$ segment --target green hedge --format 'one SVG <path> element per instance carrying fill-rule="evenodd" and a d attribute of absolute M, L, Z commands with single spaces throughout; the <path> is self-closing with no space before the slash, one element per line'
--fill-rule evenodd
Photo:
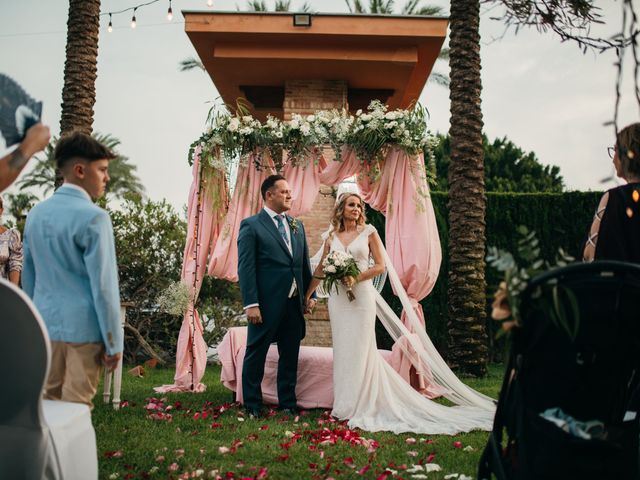
<path fill-rule="evenodd" d="M 570 192 L 558 194 L 548 193 L 531 194 L 509 193 L 487 193 L 486 231 L 487 245 L 502 248 L 515 253 L 518 237 L 515 230 L 518 225 L 524 225 L 536 232 L 539 239 L 543 257 L 550 261 L 554 260 L 558 248 L 562 247 L 578 260 L 580 259 L 579 249 L 583 241 L 601 194 L 600 192 Z M 438 280 L 431 294 L 422 301 L 428 331 L 437 348 L 446 355 L 448 310 L 447 306 L 448 272 L 448 214 L 447 209 L 448 193 L 433 192 L 432 197 L 443 253 L 443 259 Z M 494 341 L 497 325 L 488 316 L 487 325 L 489 342 L 493 358 L 499 360 L 504 349 L 503 343 Z M 487 288 L 487 309 L 490 305 L 494 293 L 501 278 L 495 270 L 488 267 L 486 272 Z M 370 208 L 367 212 L 369 222 L 376 226 L 384 238 L 384 216 Z M 387 282 L 382 294 L 396 312 L 402 311 L 399 302 L 392 292 Z M 379 324 L 377 328 L 379 347 L 390 348 L 391 341 Z"/>

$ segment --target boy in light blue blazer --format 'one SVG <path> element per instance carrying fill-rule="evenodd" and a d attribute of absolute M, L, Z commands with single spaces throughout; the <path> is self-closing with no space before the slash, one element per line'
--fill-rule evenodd
<path fill-rule="evenodd" d="M 28 215 L 24 233 L 23 288 L 33 300 L 45 321 L 52 343 L 52 361 L 44 396 L 48 399 L 84 403 L 92 407 L 92 401 L 97 389 L 102 365 L 109 369 L 115 368 L 121 356 L 123 348 L 123 335 L 120 323 L 118 276 L 112 226 L 108 213 L 91 202 L 103 196 L 109 178 L 108 165 L 114 154 L 90 136 L 78 132 L 60 138 L 55 150 L 55 158 L 65 183 L 48 199 L 35 206 Z"/>

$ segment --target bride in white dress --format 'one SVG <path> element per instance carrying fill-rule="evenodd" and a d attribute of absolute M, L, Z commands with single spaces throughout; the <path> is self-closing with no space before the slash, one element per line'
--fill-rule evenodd
<path fill-rule="evenodd" d="M 328 304 L 333 342 L 333 359 L 334 401 L 332 415 L 340 419 L 348 419 L 349 427 L 372 431 L 411 432 L 429 434 L 451 434 L 478 429 L 491 430 L 495 404 L 490 399 L 462 384 L 446 365 L 429 340 L 422 326 L 417 339 L 413 338 L 373 286 L 372 278 L 384 271 L 386 266 L 396 293 L 399 282 L 375 228 L 365 223 L 363 202 L 358 194 L 348 193 L 340 198 L 335 208 L 330 231 L 323 236 L 325 240 L 321 259 L 306 295 L 307 300 L 318 286 L 322 277 L 322 262 L 330 251 L 339 250 L 349 253 L 357 261 L 360 271 L 358 278 L 346 277 L 336 291 L 330 292 Z M 426 366 L 443 390 L 446 398 L 461 406 L 450 407 L 431 401 L 414 390 L 382 357 L 377 349 L 375 334 L 376 314 L 395 339 L 404 336 L 411 344 L 413 351 L 407 352 L 418 370 L 424 372 Z M 356 299 L 349 302 L 345 287 L 352 287 Z M 407 301 L 406 295 L 400 284 L 400 298 Z M 375 263 L 370 267 L 370 256 Z"/>

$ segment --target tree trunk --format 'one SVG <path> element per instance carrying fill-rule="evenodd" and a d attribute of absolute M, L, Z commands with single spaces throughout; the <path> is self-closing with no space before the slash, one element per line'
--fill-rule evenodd
<path fill-rule="evenodd" d="M 449 331 L 450 341 L 448 358 L 452 367 L 479 377 L 487 373 L 488 352 L 486 331 L 485 262 L 485 217 L 484 166 L 482 136 L 480 37 L 479 32 L 479 0 L 451 0 L 450 29 L 450 85 L 451 115 L 450 124 L 451 162 L 449 168 L 449 251 L 450 259 L 449 282 Z"/>
<path fill-rule="evenodd" d="M 97 76 L 97 62 L 100 19 L 100 0 L 69 0 L 69 6 L 65 69 L 64 70 L 64 84 L 62 94 L 62 110 L 60 126 L 60 132 L 61 136 L 75 130 L 88 134 L 92 134 L 92 129 L 95 99 L 95 84 Z M 62 183 L 60 172 L 56 171 L 56 188 Z"/>

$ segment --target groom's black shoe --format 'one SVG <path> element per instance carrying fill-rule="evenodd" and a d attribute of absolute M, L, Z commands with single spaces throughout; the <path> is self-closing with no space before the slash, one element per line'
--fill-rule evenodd
<path fill-rule="evenodd" d="M 264 410 L 260 408 L 248 407 L 245 406 L 244 409 L 247 414 L 249 419 L 255 419 L 260 418 L 264 416 L 263 411 Z"/>
<path fill-rule="evenodd" d="M 296 407 L 279 407 L 278 409 L 280 413 L 288 415 L 296 416 L 300 415 L 300 410 Z"/>

